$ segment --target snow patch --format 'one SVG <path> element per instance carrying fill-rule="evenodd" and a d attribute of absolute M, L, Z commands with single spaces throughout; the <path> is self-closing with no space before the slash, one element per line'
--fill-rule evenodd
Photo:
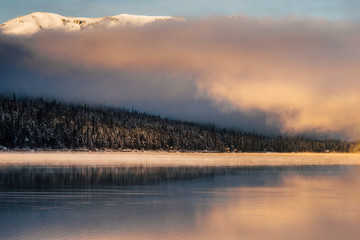
<path fill-rule="evenodd" d="M 108 28 L 120 26 L 125 26 L 140 27 L 152 22 L 159 21 L 167 21 L 171 20 L 178 21 L 184 21 L 184 19 L 167 16 L 149 16 L 137 15 L 121 14 L 116 16 L 95 18 L 73 17 L 66 17 L 58 14 L 38 12 L 23 16 L 19 16 L 0 25 L 0 31 L 5 34 L 12 35 L 21 35 L 30 36 L 38 32 L 43 29 L 50 29 L 68 31 L 77 31 L 86 29 L 90 29 L 95 27 Z"/>

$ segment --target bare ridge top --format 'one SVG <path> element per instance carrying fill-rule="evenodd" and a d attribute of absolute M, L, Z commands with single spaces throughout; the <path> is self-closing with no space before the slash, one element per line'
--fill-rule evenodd
<path fill-rule="evenodd" d="M 85 29 L 90 29 L 97 26 L 103 28 L 108 28 L 118 26 L 130 26 L 139 27 L 152 22 L 162 20 L 167 20 L 183 21 L 183 18 L 177 18 L 169 16 L 150 16 L 136 15 L 122 14 L 114 16 L 94 18 L 76 17 L 68 17 L 53 13 L 35 12 L 28 15 L 22 16 L 12 19 L 0 25 L 0 30 L 3 34 L 16 35 L 32 35 L 43 29 L 50 29 L 68 31 L 77 31 Z"/>

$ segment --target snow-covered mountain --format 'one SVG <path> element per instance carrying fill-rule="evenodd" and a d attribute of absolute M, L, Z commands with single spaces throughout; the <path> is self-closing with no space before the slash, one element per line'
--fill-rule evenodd
<path fill-rule="evenodd" d="M 93 28 L 94 27 L 108 28 L 118 26 L 131 26 L 138 27 L 156 21 L 167 21 L 171 20 L 180 21 L 184 19 L 165 16 L 152 16 L 132 15 L 124 14 L 108 17 L 93 18 L 75 17 L 67 17 L 52 13 L 37 12 L 27 15 L 18 17 L 8 21 L 0 25 L 0 30 L 3 34 L 16 35 L 31 35 L 43 29 L 54 29 L 68 31 L 76 31 Z"/>

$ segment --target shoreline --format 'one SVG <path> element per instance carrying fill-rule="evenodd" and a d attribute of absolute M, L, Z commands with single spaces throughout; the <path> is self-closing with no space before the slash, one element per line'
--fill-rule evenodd
<path fill-rule="evenodd" d="M 21 151 L 5 152 L 0 152 L 0 166 L 16 166 L 20 165 L 27 166 L 77 166 L 81 165 L 100 166 L 162 166 L 254 166 L 285 166 L 292 165 L 296 166 L 309 165 L 360 165 L 360 153 L 259 153 L 209 153 L 150 151 L 126 152 L 88 152 L 66 151 Z"/>

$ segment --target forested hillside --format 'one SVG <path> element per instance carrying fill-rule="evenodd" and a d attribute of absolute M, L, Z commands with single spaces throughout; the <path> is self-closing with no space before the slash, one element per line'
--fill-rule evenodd
<path fill-rule="evenodd" d="M 353 151 L 355 144 L 332 140 L 317 140 L 300 137 L 271 137 L 224 129 L 219 129 L 213 126 L 171 120 L 162 118 L 144 113 L 119 109 L 73 104 L 68 104 L 45 100 L 40 98 L 33 99 L 25 98 L 18 100 L 14 98 L 0 97 L 0 147 L 4 149 L 65 150 L 114 150 L 118 151 L 131 150 L 197 151 L 236 152 L 261 152 L 265 151 L 286 152 L 323 152 L 327 151 L 346 152 Z"/>

